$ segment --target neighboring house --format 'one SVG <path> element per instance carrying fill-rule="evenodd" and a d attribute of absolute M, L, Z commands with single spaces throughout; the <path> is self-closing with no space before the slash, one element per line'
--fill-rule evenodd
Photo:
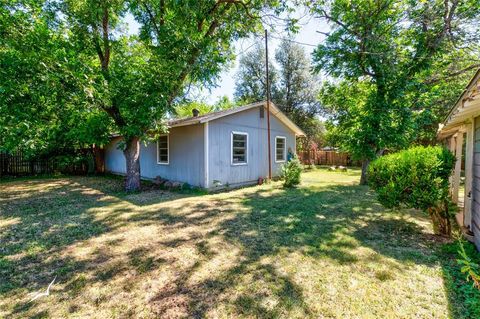
<path fill-rule="evenodd" d="M 480 249 L 480 69 L 472 79 L 456 103 L 452 108 L 444 122 L 440 126 L 438 134 L 438 138 L 455 154 L 457 159 L 454 172 L 451 179 L 452 191 L 452 199 L 464 207 L 463 212 L 456 217 L 460 224 L 473 239 L 478 249 Z M 465 185 L 464 196 L 459 198 L 461 172 L 462 166 L 465 168 Z"/>
<path fill-rule="evenodd" d="M 268 148 L 266 102 L 260 102 L 227 110 L 201 115 L 195 114 L 191 117 L 168 121 L 168 134 L 162 135 L 156 143 L 141 144 L 140 155 L 140 166 L 141 178 L 152 179 L 158 176 L 173 181 L 185 182 L 193 186 L 199 186 L 205 188 L 212 188 L 218 186 L 236 186 L 257 182 L 260 177 L 268 177 Z M 304 132 L 297 126 L 272 103 L 270 103 L 270 130 L 272 175 L 278 176 L 282 164 L 286 161 L 288 148 L 296 152 L 296 136 L 304 136 Z M 122 151 L 117 147 L 122 137 L 116 137 L 105 147 L 105 170 L 113 173 L 124 174 L 126 170 L 125 159 Z"/>

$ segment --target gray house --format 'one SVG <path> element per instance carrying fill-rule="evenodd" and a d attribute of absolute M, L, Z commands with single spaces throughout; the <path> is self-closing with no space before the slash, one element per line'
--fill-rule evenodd
<path fill-rule="evenodd" d="M 459 204 L 460 208 L 459 212 L 456 217 L 459 224 L 467 237 L 475 242 L 476 246 L 480 251 L 480 68 L 469 83 L 461 95 L 451 109 L 446 119 L 440 126 L 437 137 L 456 155 L 455 169 L 451 178 L 451 189 L 453 201 Z M 462 167 L 464 167 L 465 179 L 463 192 L 461 192 L 461 175 Z"/>
<path fill-rule="evenodd" d="M 217 185 L 223 185 L 238 186 L 257 182 L 259 178 L 268 176 L 268 148 L 266 102 L 260 102 L 227 110 L 168 121 L 169 133 L 162 135 L 156 143 L 141 144 L 140 157 L 140 169 L 142 178 L 152 179 L 158 176 L 175 181 L 185 182 L 191 185 L 206 188 L 212 188 Z M 282 164 L 286 161 L 288 149 L 296 151 L 296 137 L 304 136 L 304 132 L 297 126 L 272 103 L 270 103 L 270 129 L 272 172 L 272 176 L 278 176 Z M 105 169 L 111 173 L 124 174 L 126 169 L 124 155 L 118 147 L 121 137 L 116 137 L 105 147 Z"/>

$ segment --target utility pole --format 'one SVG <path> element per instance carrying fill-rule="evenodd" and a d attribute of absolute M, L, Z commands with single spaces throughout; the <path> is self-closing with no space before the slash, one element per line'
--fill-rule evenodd
<path fill-rule="evenodd" d="M 270 95 L 269 74 L 269 70 L 268 49 L 268 33 L 266 28 L 265 31 L 265 41 L 266 63 L 266 95 L 267 102 L 266 100 L 267 106 L 267 125 L 268 147 L 268 176 L 270 180 L 272 179 L 271 154 L 271 148 L 270 127 Z"/>

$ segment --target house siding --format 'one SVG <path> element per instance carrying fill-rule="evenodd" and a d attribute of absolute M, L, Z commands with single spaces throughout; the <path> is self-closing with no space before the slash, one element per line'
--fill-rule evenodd
<path fill-rule="evenodd" d="M 228 184 L 232 186 L 256 182 L 259 177 L 268 177 L 267 115 L 264 111 L 264 118 L 260 118 L 260 109 L 258 107 L 248 110 L 214 120 L 209 122 L 209 185 L 206 187 L 212 187 L 214 182 L 217 181 L 224 185 Z M 286 148 L 290 148 L 295 152 L 295 134 L 271 113 L 270 120 L 271 134 L 272 176 L 278 176 L 280 172 L 280 168 L 283 163 L 275 163 L 275 140 L 276 136 L 281 136 L 286 137 Z M 231 165 L 231 134 L 234 132 L 248 132 L 248 161 L 247 165 Z"/>
<path fill-rule="evenodd" d="M 158 176 L 171 180 L 186 182 L 192 185 L 204 187 L 204 149 L 203 126 L 202 124 L 171 128 L 169 132 L 169 164 L 157 164 L 157 146 L 156 142 L 145 144 L 141 142 L 140 149 L 140 165 L 142 178 L 152 179 Z M 107 171 L 119 174 L 125 174 L 126 170 L 125 161 L 122 151 L 118 149 L 118 144 L 122 138 L 114 138 L 111 143 L 106 146 L 105 165 Z"/>
<path fill-rule="evenodd" d="M 480 117 L 475 118 L 474 149 L 473 171 L 472 192 L 473 197 L 472 208 L 472 223 L 471 227 L 474 234 L 474 238 L 476 246 L 480 251 Z"/>
<path fill-rule="evenodd" d="M 260 107 L 255 107 L 250 109 L 212 120 L 206 123 L 171 128 L 169 134 L 169 165 L 157 164 L 157 143 L 140 144 L 140 171 L 142 178 L 152 179 L 158 176 L 171 180 L 186 182 L 192 185 L 208 188 L 214 187 L 217 181 L 224 185 L 237 186 L 256 182 L 259 178 L 268 176 L 267 115 L 264 111 L 264 117 L 260 118 Z M 272 176 L 278 176 L 283 162 L 276 163 L 275 158 L 275 140 L 278 135 L 286 138 L 286 151 L 289 147 L 295 152 L 296 144 L 296 134 L 272 113 L 270 117 L 271 134 Z M 118 145 L 123 139 L 115 137 L 105 148 L 105 165 L 106 171 L 119 174 L 125 174 L 126 169 L 124 156 Z M 248 165 L 231 165 L 231 136 L 232 132 L 243 132 L 248 133 Z M 208 161 L 207 172 L 205 170 L 205 161 Z M 208 137 L 204 134 L 208 131 Z M 206 155 L 204 149 L 208 149 Z M 208 184 L 204 183 L 208 180 Z"/>
<path fill-rule="evenodd" d="M 111 140 L 110 143 L 105 146 L 105 171 L 118 174 L 125 174 L 126 170 L 126 164 L 124 155 L 121 149 L 119 149 L 119 145 L 122 141 L 122 137 L 116 137 Z"/>

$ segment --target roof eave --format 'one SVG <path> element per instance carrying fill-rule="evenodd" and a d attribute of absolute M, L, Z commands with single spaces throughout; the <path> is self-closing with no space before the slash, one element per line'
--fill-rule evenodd
<path fill-rule="evenodd" d="M 480 77 L 480 68 L 479 68 L 468 84 L 460 95 L 456 102 L 454 104 L 445 118 L 443 122 L 443 124 L 447 125 L 448 120 L 454 111 L 459 107 L 461 103 L 465 98 L 465 97 L 468 92 L 472 87 L 472 85 L 478 81 Z"/>
<path fill-rule="evenodd" d="M 273 107 L 276 112 L 275 116 L 279 117 L 278 115 L 279 113 L 282 118 L 282 122 L 288 126 L 295 134 L 296 136 L 300 137 L 304 137 L 306 136 L 305 132 L 301 129 L 291 120 L 272 102 L 270 102 L 270 106 L 274 106 Z"/>
<path fill-rule="evenodd" d="M 206 123 L 220 118 L 234 114 L 254 108 L 262 106 L 266 106 L 266 101 L 260 101 L 228 110 L 224 112 L 217 114 L 212 114 L 212 116 L 206 116 L 202 118 L 198 119 L 193 118 L 181 122 L 168 125 L 169 128 L 178 127 Z M 301 136 L 306 136 L 305 132 L 301 129 L 292 121 L 272 102 L 270 102 L 271 111 L 270 111 L 273 115 L 278 117 L 288 128 L 294 132 L 296 136 L 303 137 Z"/>

